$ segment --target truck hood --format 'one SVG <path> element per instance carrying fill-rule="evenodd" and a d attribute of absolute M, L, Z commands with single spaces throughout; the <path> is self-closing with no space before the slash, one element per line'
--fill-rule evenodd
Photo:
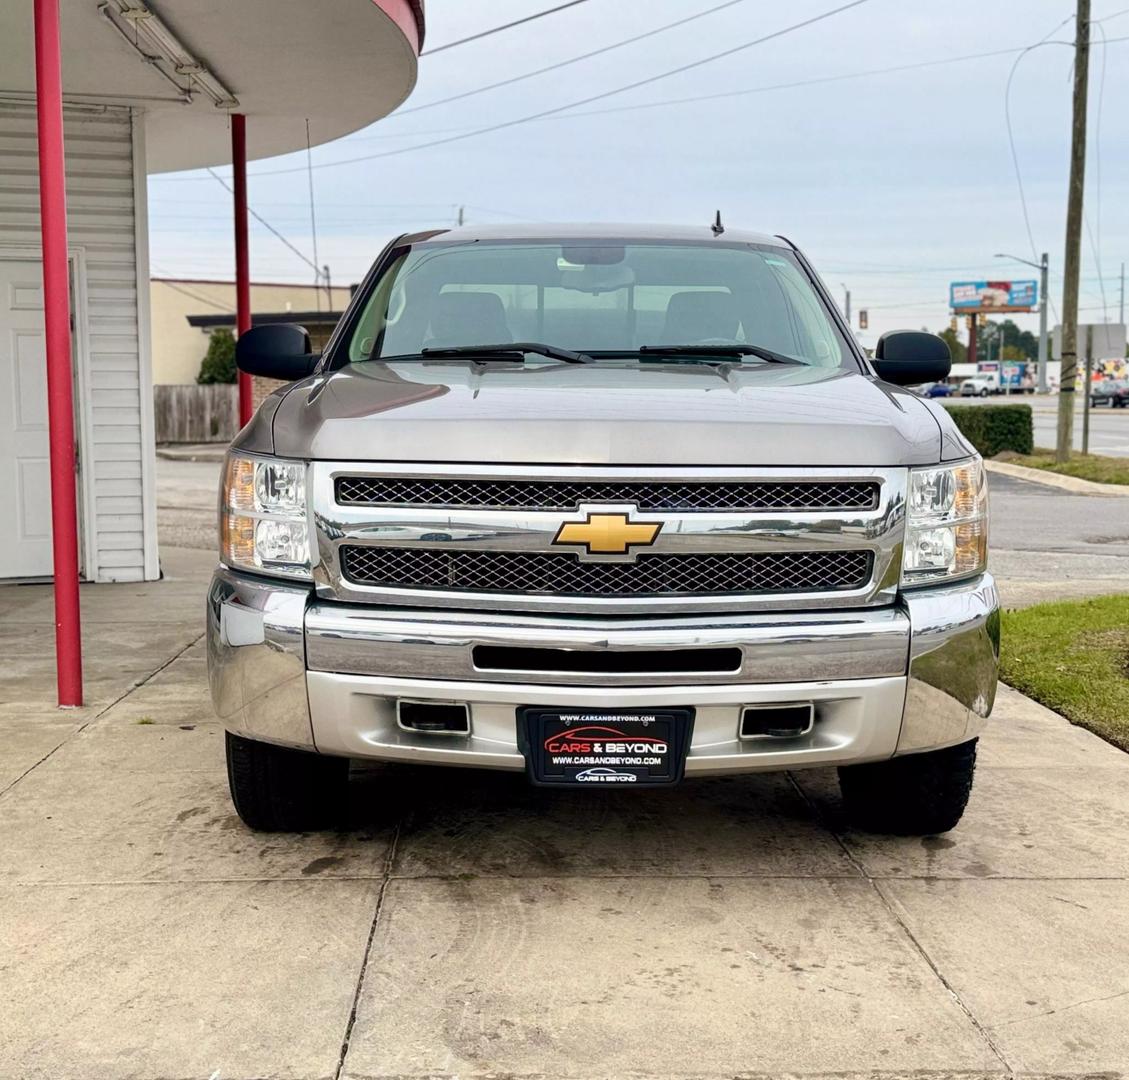
<path fill-rule="evenodd" d="M 273 417 L 274 452 L 281 456 L 319 460 L 524 464 L 665 465 L 888 466 L 936 463 L 941 458 L 941 427 L 916 395 L 859 373 L 799 366 L 602 363 L 598 365 L 530 364 L 519 366 L 410 362 L 357 364 L 298 383 L 280 401 Z"/>

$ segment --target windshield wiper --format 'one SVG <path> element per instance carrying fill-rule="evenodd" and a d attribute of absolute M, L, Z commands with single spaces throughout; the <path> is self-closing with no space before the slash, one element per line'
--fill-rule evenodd
<path fill-rule="evenodd" d="M 712 345 L 702 344 L 700 345 L 654 345 L 642 346 L 638 351 L 642 354 L 654 354 L 676 356 L 711 356 L 734 357 L 752 356 L 770 363 L 802 365 L 802 361 L 760 346 L 748 344 L 722 344 Z"/>
<path fill-rule="evenodd" d="M 525 354 L 536 354 L 570 363 L 592 363 L 592 358 L 585 354 L 547 344 L 535 342 L 519 342 L 503 344 L 463 346 L 440 348 L 423 348 L 419 354 L 426 358 L 488 357 L 521 361 Z"/>

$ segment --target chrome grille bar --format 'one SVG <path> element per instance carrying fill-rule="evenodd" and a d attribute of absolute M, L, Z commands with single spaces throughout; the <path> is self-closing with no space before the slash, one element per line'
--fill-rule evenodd
<path fill-rule="evenodd" d="M 318 556 L 313 577 L 321 600 L 451 610 L 619 616 L 861 608 L 893 603 L 898 587 L 908 474 L 906 468 L 805 468 L 556 466 L 312 461 L 307 484 Z M 661 526 L 634 536 L 629 551 L 586 549 L 573 529 L 565 540 L 565 525 L 592 522 L 594 517 Z M 761 507 L 713 505 L 708 500 L 732 498 L 743 504 L 760 500 Z M 808 508 L 767 505 L 775 499 L 783 504 L 810 501 Z M 544 501 L 531 509 L 521 505 L 533 496 Z M 864 505 L 814 506 L 836 500 Z"/>
<path fill-rule="evenodd" d="M 801 591 L 833 591 L 858 588 L 870 578 L 871 553 L 859 550 L 800 552 L 697 553 L 642 555 L 633 563 L 583 563 L 570 553 L 447 551 L 433 549 L 346 545 L 340 550 L 344 577 L 355 584 L 387 587 L 550 595 L 595 596 L 651 596 L 779 593 Z"/>
<path fill-rule="evenodd" d="M 574 510 L 586 502 L 632 503 L 641 511 L 667 511 L 696 512 L 786 510 L 800 511 L 871 510 L 878 505 L 879 485 L 871 481 L 774 481 L 720 482 L 682 481 L 674 482 L 574 480 L 525 480 L 425 477 L 380 477 L 349 475 L 336 478 L 335 495 L 338 505 L 401 507 L 419 506 L 508 510 Z"/>

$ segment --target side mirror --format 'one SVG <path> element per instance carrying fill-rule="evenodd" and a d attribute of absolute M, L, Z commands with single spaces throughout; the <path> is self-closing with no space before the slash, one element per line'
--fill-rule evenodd
<path fill-rule="evenodd" d="M 940 336 L 920 331 L 892 331 L 881 336 L 877 344 L 873 365 L 879 377 L 885 381 L 903 386 L 914 385 L 926 382 L 941 382 L 948 378 L 951 368 L 951 354 L 947 344 Z"/>
<path fill-rule="evenodd" d="M 239 370 L 248 374 L 286 381 L 295 381 L 311 375 L 319 357 L 311 351 L 310 336 L 306 329 L 294 324 L 275 324 L 255 327 L 239 336 L 236 345 L 236 364 Z"/>

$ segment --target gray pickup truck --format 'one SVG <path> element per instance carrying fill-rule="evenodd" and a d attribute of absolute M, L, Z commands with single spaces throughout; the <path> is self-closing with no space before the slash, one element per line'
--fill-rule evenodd
<path fill-rule="evenodd" d="M 950 356 L 942 340 L 920 332 L 886 333 L 869 361 L 804 256 L 787 239 L 723 229 L 550 226 L 430 232 L 398 238 L 378 258 L 320 356 L 300 326 L 260 326 L 238 340 L 240 370 L 284 381 L 230 447 L 220 496 L 220 560 L 207 601 L 208 661 L 214 705 L 226 728 L 230 788 L 237 812 L 253 829 L 298 830 L 333 824 L 346 788 L 350 759 L 523 771 L 538 786 L 651 788 L 710 775 L 837 766 L 846 813 L 863 828 L 910 834 L 944 832 L 960 820 L 971 789 L 977 737 L 994 703 L 999 643 L 998 593 L 987 569 L 987 497 L 983 463 L 940 407 L 902 388 L 947 376 Z"/>

